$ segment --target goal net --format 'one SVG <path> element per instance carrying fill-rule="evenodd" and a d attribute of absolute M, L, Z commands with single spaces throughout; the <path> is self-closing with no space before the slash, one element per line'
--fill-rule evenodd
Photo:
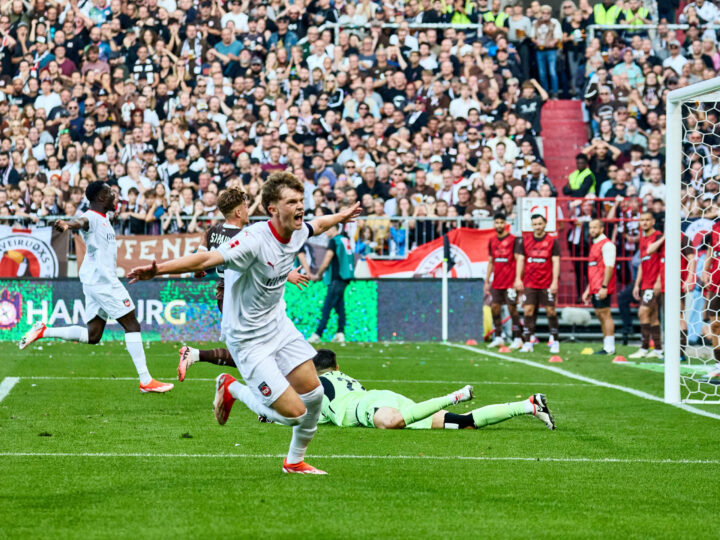
<path fill-rule="evenodd" d="M 667 100 L 665 261 L 665 401 L 675 403 L 720 403 L 720 377 L 715 377 L 716 359 L 720 359 L 720 246 L 720 77 L 669 92 Z"/>

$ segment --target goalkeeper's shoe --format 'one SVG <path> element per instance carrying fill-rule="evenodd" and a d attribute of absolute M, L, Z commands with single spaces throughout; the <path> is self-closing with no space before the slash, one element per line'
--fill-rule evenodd
<path fill-rule="evenodd" d="M 315 344 L 320 343 L 321 339 L 319 335 L 317 333 L 313 333 L 307 341 L 312 344 Z"/>
<path fill-rule="evenodd" d="M 327 472 L 318 469 L 308 464 L 303 461 L 299 463 L 295 464 L 289 464 L 286 457 L 283 463 L 283 473 L 300 474 L 327 475 Z"/>
<path fill-rule="evenodd" d="M 474 396 L 473 386 L 467 384 L 466 386 L 450 394 L 449 398 L 450 397 L 452 401 L 451 405 L 456 405 L 459 403 L 472 400 Z"/>
<path fill-rule="evenodd" d="M 648 356 L 648 350 L 643 348 L 640 348 L 639 350 L 629 356 L 629 358 L 634 359 L 639 359 L 644 358 Z"/>
<path fill-rule="evenodd" d="M 662 350 L 653 349 L 647 354 L 646 358 L 650 358 L 663 359 L 664 355 Z"/>
<path fill-rule="evenodd" d="M 236 381 L 236 379 L 230 375 L 223 373 L 216 378 L 216 391 L 213 403 L 213 409 L 216 419 L 220 425 L 225 425 L 229 416 L 230 412 L 235 401 L 229 390 L 229 385 Z"/>
<path fill-rule="evenodd" d="M 140 382 L 139 388 L 142 393 L 164 393 L 168 392 L 174 388 L 174 385 L 171 383 L 165 383 L 152 379 L 148 384 L 144 385 Z"/>
<path fill-rule="evenodd" d="M 534 408 L 533 415 L 540 420 L 551 430 L 556 429 L 555 421 L 547 404 L 547 400 L 545 394 L 538 393 L 530 396 L 529 400 Z"/>
<path fill-rule="evenodd" d="M 707 375 L 708 380 L 712 382 L 720 382 L 720 366 L 716 366 L 713 370 L 710 371 Z"/>
<path fill-rule="evenodd" d="M 179 352 L 180 358 L 179 363 L 177 368 L 178 380 L 182 382 L 185 378 L 187 370 L 195 361 L 192 348 L 187 346 L 183 346 Z"/>
<path fill-rule="evenodd" d="M 510 346 L 509 345 L 510 350 L 517 350 L 523 347 L 523 342 L 521 338 L 519 337 L 515 337 L 517 338 L 514 338 Z"/>
<path fill-rule="evenodd" d="M 19 349 L 21 350 L 25 348 L 32 343 L 39 339 L 43 337 L 46 330 L 46 325 L 42 322 L 38 320 L 25 334 L 21 339 L 19 343 Z"/>
<path fill-rule="evenodd" d="M 493 348 L 503 346 L 505 342 L 504 341 L 502 337 L 496 337 L 488 344 L 488 348 Z"/>

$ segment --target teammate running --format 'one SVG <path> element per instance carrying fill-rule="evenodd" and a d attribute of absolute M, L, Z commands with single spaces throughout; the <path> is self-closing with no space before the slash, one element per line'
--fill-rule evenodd
<path fill-rule="evenodd" d="M 322 406 L 323 391 L 312 362 L 315 352 L 287 316 L 283 297 L 284 287 L 296 256 L 309 236 L 322 233 L 330 227 L 359 215 L 361 207 L 358 203 L 333 215 L 319 217 L 308 223 L 304 222 L 304 189 L 302 183 L 292 174 L 285 172 L 272 173 L 262 188 L 262 205 L 271 217 L 269 221 L 253 224 L 216 250 L 189 255 L 181 258 L 134 269 L 129 275 L 134 280 L 154 278 L 157 274 L 173 274 L 202 271 L 224 264 L 232 273 L 226 273 L 222 336 L 246 384 L 241 384 L 227 373 L 217 377 L 214 410 L 216 418 L 221 425 L 226 423 L 235 400 L 243 401 L 254 412 L 275 422 L 294 427 L 288 455 L 283 464 L 283 473 L 326 474 L 303 461 L 307 447 L 315 433 Z"/>
<path fill-rule="evenodd" d="M 540 305 L 545 306 L 550 332 L 550 353 L 559 354 L 558 327 L 558 319 L 555 305 L 558 288 L 560 268 L 560 249 L 556 237 L 545 233 L 547 221 L 541 214 L 532 214 L 531 221 L 533 232 L 524 234 L 516 243 L 515 252 L 517 256 L 515 288 L 524 294 L 524 314 L 523 345 L 519 352 L 533 352 L 531 337 L 535 331 L 537 315 Z"/>
<path fill-rule="evenodd" d="M 523 401 L 485 406 L 466 414 L 457 414 L 443 410 L 448 406 L 471 400 L 474 396 L 472 386 L 468 386 L 444 396 L 417 403 L 402 395 L 388 390 L 366 390 L 358 381 L 339 371 L 335 353 L 326 349 L 319 349 L 313 361 L 325 393 L 322 403 L 321 423 L 331 423 L 341 427 L 367 427 L 383 429 L 477 429 L 504 421 L 518 415 L 531 414 L 538 418 L 550 429 L 555 429 L 555 424 L 544 394 L 535 394 Z"/>
<path fill-rule="evenodd" d="M 222 192 L 218 198 L 217 205 L 225 218 L 224 222 L 216 224 L 207 231 L 198 251 L 215 250 L 221 245 L 237 235 L 248 223 L 248 197 L 240 188 L 230 188 Z M 207 350 L 200 350 L 188 346 L 184 346 L 179 350 L 180 358 L 177 370 L 178 380 L 184 381 L 187 370 L 190 366 L 198 362 L 205 362 L 221 366 L 237 367 L 230 353 L 226 348 L 218 348 Z M 222 313 L 223 309 L 224 287 L 224 265 L 214 268 L 219 278 L 216 289 L 216 297 L 218 310 Z M 309 281 L 308 276 L 301 275 L 297 270 L 293 270 L 288 276 L 288 282 L 293 283 L 300 288 Z M 197 272 L 195 277 L 204 278 L 205 272 Z"/>
<path fill-rule="evenodd" d="M 664 237 L 662 233 L 654 228 L 655 224 L 654 216 L 649 212 L 643 212 L 640 217 L 640 223 L 641 233 L 639 247 L 641 262 L 636 278 L 633 294 L 634 298 L 641 302 L 638 312 L 638 317 L 640 321 L 642 341 L 640 349 L 628 357 L 632 359 L 645 358 L 663 358 L 660 324 L 659 319 L 659 310 L 662 305 L 661 280 L 661 260 L 663 256 L 661 248 L 664 248 Z M 649 352 L 651 338 L 653 340 L 654 350 Z"/>
<path fill-rule="evenodd" d="M 140 381 L 140 392 L 164 393 L 172 389 L 174 384 L 156 381 L 149 374 L 140 332 L 141 328 L 135 313 L 135 306 L 128 292 L 117 277 L 117 247 L 115 233 L 106 214 L 115 209 L 115 194 L 105 182 L 95 181 L 88 184 L 85 194 L 91 207 L 77 219 L 69 222 L 60 220 L 55 223 L 55 229 L 61 232 L 69 230 L 78 231 L 88 248 L 79 272 L 85 298 L 84 322 L 88 326 L 48 327 L 40 320 L 26 333 L 19 343 L 20 350 L 39 339 L 52 338 L 97 345 L 102 336 L 108 319 L 115 319 L 125 330 L 126 347 L 136 368 Z"/>
<path fill-rule="evenodd" d="M 517 293 L 513 287 L 516 270 L 516 264 L 514 251 L 516 238 L 507 231 L 506 216 L 502 213 L 497 213 L 494 217 L 494 226 L 497 236 L 491 239 L 489 243 L 489 257 L 487 271 L 487 277 L 484 288 L 486 295 L 491 294 L 491 310 L 495 329 L 493 341 L 487 346 L 491 348 L 504 345 L 502 334 L 502 319 L 501 312 L 502 306 L 506 305 L 511 316 L 513 339 L 510 349 L 520 349 L 522 345 L 520 317 L 517 310 Z"/>
<path fill-rule="evenodd" d="M 612 299 L 612 295 L 616 293 L 616 273 L 615 269 L 616 255 L 616 248 L 613 242 L 604 234 L 602 220 L 594 219 L 589 222 L 589 233 L 593 241 L 589 254 L 588 277 L 588 285 L 582 296 L 583 302 L 589 305 L 591 298 L 596 315 L 601 323 L 603 335 L 603 347 L 593 353 L 598 355 L 615 354 L 615 328 L 610 309 Z"/>

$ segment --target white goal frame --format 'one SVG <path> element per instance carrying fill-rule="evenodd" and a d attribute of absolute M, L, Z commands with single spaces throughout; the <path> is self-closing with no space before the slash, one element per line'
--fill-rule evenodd
<path fill-rule="evenodd" d="M 681 300 L 680 267 L 681 237 L 681 195 L 683 127 L 682 104 L 688 102 L 720 102 L 720 77 L 711 79 L 669 92 L 666 105 L 666 173 L 665 254 L 665 280 L 666 286 L 664 306 L 664 349 L 665 353 L 664 380 L 664 402 L 677 404 L 681 402 L 680 338 Z"/>

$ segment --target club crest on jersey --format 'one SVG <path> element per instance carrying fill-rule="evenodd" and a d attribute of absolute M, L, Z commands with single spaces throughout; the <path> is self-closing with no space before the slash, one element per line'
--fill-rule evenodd
<path fill-rule="evenodd" d="M 129 299 L 125 299 L 124 302 L 123 302 L 126 307 L 130 307 L 131 305 L 131 301 Z"/>
<path fill-rule="evenodd" d="M 259 390 L 263 396 L 268 397 L 271 395 L 271 390 L 269 386 L 264 381 L 258 386 Z"/>

